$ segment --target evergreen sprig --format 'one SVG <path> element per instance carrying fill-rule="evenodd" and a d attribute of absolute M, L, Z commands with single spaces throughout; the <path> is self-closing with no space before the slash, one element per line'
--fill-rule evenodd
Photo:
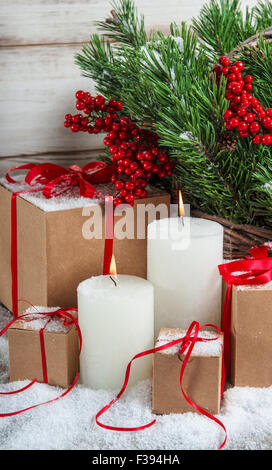
<path fill-rule="evenodd" d="M 225 131 L 223 116 L 228 104 L 225 98 L 225 82 L 223 78 L 218 88 L 210 73 L 219 56 L 235 49 L 243 41 L 254 34 L 258 35 L 258 47 L 238 49 L 234 58 L 243 60 L 247 72 L 254 76 L 254 94 L 265 107 L 272 107 L 272 45 L 262 37 L 261 29 L 272 25 L 272 11 L 271 2 L 265 0 L 243 14 L 238 0 L 212 0 L 202 9 L 198 18 L 193 20 L 193 26 L 170 24 L 170 33 L 166 38 L 159 30 L 147 39 L 143 17 L 139 18 L 132 0 L 115 1 L 111 19 L 99 23 L 99 27 L 103 32 L 103 36 L 93 35 L 89 43 L 75 59 L 85 75 L 95 80 L 98 93 L 123 101 L 124 113 L 131 116 L 139 124 L 144 122 L 159 134 L 161 144 L 176 161 L 176 176 L 183 190 L 186 200 L 196 207 L 208 213 L 222 216 L 238 223 L 248 223 L 256 225 L 272 226 L 272 169 L 271 148 L 253 145 L 249 139 L 242 139 Z M 234 141 L 229 144 L 230 137 Z"/>

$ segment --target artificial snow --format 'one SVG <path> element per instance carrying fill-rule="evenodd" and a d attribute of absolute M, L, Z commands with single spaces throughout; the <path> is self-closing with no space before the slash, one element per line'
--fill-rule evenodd
<path fill-rule="evenodd" d="M 50 321 L 48 322 L 49 318 L 40 314 L 53 312 L 59 309 L 61 307 L 50 307 L 38 306 L 34 306 L 27 309 L 24 313 L 24 315 L 27 314 L 26 321 L 20 321 L 20 328 L 36 330 L 40 330 L 46 326 L 46 332 L 62 332 L 67 333 L 71 327 L 69 325 L 65 325 L 64 320 L 56 316 L 50 317 Z M 72 316 L 75 316 L 75 312 L 67 310 Z"/>
<path fill-rule="evenodd" d="M 198 356 L 219 356 L 222 350 L 222 343 L 223 345 L 222 336 L 217 339 L 218 333 L 207 330 L 203 331 L 199 331 L 198 338 L 203 338 L 209 341 L 196 342 L 192 351 L 191 355 Z M 170 342 L 184 337 L 186 333 L 185 331 L 177 330 L 168 331 L 162 330 L 157 340 L 156 346 L 161 346 L 166 344 Z M 178 353 L 181 345 L 181 342 L 175 345 L 161 351 L 159 353 L 173 355 Z M 184 352 L 185 355 L 188 349 L 188 348 Z"/>
<path fill-rule="evenodd" d="M 114 392 L 91 390 L 78 385 L 64 398 L 17 416 L 6 418 L 0 418 L 0 449 L 17 449 L 36 450 L 40 449 L 55 450 L 68 449 L 103 450 L 124 449 L 149 450 L 162 450 L 217 449 L 224 438 L 224 434 L 219 426 L 207 418 L 195 413 L 188 413 L 177 415 L 154 416 L 151 412 L 151 381 L 144 381 L 127 391 L 118 403 L 101 417 L 101 422 L 118 426 L 135 426 L 147 423 L 156 417 L 157 421 L 153 427 L 137 432 L 116 432 L 103 429 L 95 424 L 95 414 L 114 397 Z M 272 387 L 260 389 L 234 387 L 225 391 L 221 411 L 219 417 L 227 428 L 228 438 L 225 449 L 258 450 L 272 448 Z M 44 384 L 35 384 L 34 386 L 20 394 L 8 396 L 0 396 L 0 412 L 5 413 L 57 397 L 63 390 Z M 0 338 L 0 391 L 6 392 L 20 388 L 29 382 L 7 383 L 9 375 L 7 333 Z M 11 317 L 4 308 L 0 308 L 0 329 L 7 324 Z"/>

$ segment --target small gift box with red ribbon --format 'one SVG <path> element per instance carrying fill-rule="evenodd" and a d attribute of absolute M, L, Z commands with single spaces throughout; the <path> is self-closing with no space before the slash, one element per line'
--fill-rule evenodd
<path fill-rule="evenodd" d="M 232 384 L 236 386 L 267 387 L 272 385 L 272 296 L 272 258 L 268 254 L 268 248 L 272 248 L 272 242 L 265 246 L 255 247 L 250 250 L 250 254 L 247 258 L 230 262 L 219 266 L 219 269 L 224 281 L 225 299 L 222 318 L 222 329 L 225 335 L 225 357 L 226 371 L 230 378 Z"/>
<path fill-rule="evenodd" d="M 79 283 L 85 279 L 102 273 L 106 258 L 105 239 L 113 242 L 112 230 L 106 228 L 105 202 L 109 194 L 114 192 L 114 185 L 110 182 L 114 170 L 113 166 L 100 162 L 92 162 L 82 168 L 74 165 L 68 169 L 48 163 L 38 165 L 28 164 L 10 170 L 0 182 L 0 217 L 1 221 L 0 242 L 0 301 L 16 316 L 23 312 L 22 305 L 18 304 L 18 299 L 26 299 L 36 305 L 45 305 L 52 306 L 60 304 L 64 307 L 76 306 L 77 302 L 76 290 Z M 114 239 L 114 250 L 120 274 L 129 274 L 146 278 L 147 270 L 146 235 L 147 217 L 143 217 L 144 236 L 137 237 L 137 205 L 142 204 L 145 208 L 150 203 L 154 205 L 153 214 L 158 218 L 159 212 L 155 209 L 162 203 L 166 210 L 165 217 L 169 215 L 170 194 L 156 188 L 150 188 L 148 196 L 142 199 L 136 199 L 133 209 L 133 236 L 129 230 L 129 235 Z M 125 214 L 115 212 L 114 219 L 115 227 Z M 27 171 L 26 175 L 13 175 L 16 170 Z M 98 222 L 95 236 L 92 235 L 94 220 Z M 94 210 L 94 206 L 102 208 L 99 215 Z M 113 226 L 112 219 L 109 225 Z"/>
<path fill-rule="evenodd" d="M 65 388 L 69 387 L 74 381 L 76 376 L 79 353 L 80 334 L 77 323 L 77 316 L 74 309 L 64 310 L 59 308 L 37 307 L 31 307 L 22 316 L 9 324 L 7 328 L 8 333 L 10 371 L 10 381 L 28 380 L 41 382 Z"/>
<path fill-rule="evenodd" d="M 193 348 L 190 352 L 189 350 L 192 343 L 191 332 L 178 329 L 161 328 L 156 344 L 156 348 L 172 342 L 177 343 L 169 348 L 155 352 L 153 359 L 153 372 L 152 405 L 153 412 L 157 414 L 183 413 L 191 411 L 199 411 L 203 409 L 213 414 L 217 414 L 220 408 L 220 404 L 224 386 L 223 347 L 223 335 L 216 331 L 200 329 Z M 183 338 L 182 343 L 180 339 Z"/>

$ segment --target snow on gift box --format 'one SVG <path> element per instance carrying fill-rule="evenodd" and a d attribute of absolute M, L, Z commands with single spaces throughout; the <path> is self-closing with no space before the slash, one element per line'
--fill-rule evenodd
<path fill-rule="evenodd" d="M 194 347 L 184 372 L 183 381 L 183 387 L 190 399 L 199 406 L 206 409 L 211 413 L 218 414 L 220 409 L 222 377 L 222 363 L 223 335 L 218 336 L 216 332 L 207 330 L 199 332 L 199 338 L 203 339 L 203 342 L 197 342 Z M 180 381 L 180 370 L 185 357 L 185 353 L 179 354 L 180 344 L 176 344 L 170 348 L 155 353 L 153 359 L 153 374 L 152 407 L 154 413 L 158 414 L 181 413 L 193 411 L 191 406 L 181 392 Z M 157 339 L 156 346 L 161 346 L 179 338 L 185 337 L 187 331 L 179 329 L 162 328 Z"/>
<path fill-rule="evenodd" d="M 109 192 L 113 193 L 114 186 L 105 182 L 105 174 L 102 179 L 105 183 L 98 183 L 97 171 L 94 175 L 94 199 L 89 199 L 88 190 L 85 198 L 82 194 L 86 189 L 81 178 L 81 169 L 77 167 L 67 170 L 52 164 L 26 165 L 25 169 L 30 170 L 26 178 L 21 175 L 13 179 L 9 178 L 10 182 L 3 178 L 0 181 L 0 217 L 3 222 L 0 234 L 0 301 L 15 314 L 23 312 L 23 307 L 15 300 L 21 298 L 26 299 L 34 304 L 52 306 L 60 304 L 64 307 L 76 306 L 76 288 L 79 283 L 91 275 L 101 275 L 104 253 L 105 221 L 104 198 Z M 141 238 L 125 237 L 121 240 L 115 237 L 115 251 L 119 272 L 146 278 L 146 235 Z M 47 198 L 43 192 L 44 184 L 39 184 L 36 180 L 30 181 L 31 187 L 27 182 L 29 173 L 46 171 L 46 179 L 56 168 L 58 173 L 66 172 L 64 177 L 71 179 L 72 184 L 65 193 L 52 193 L 59 197 Z M 144 199 L 137 199 L 132 209 L 134 216 L 134 236 L 136 232 L 136 217 L 138 204 L 145 208 L 151 202 L 156 208 L 161 204 L 165 204 L 166 213 L 169 209 L 170 195 L 158 189 L 150 187 L 148 196 Z M 101 238 L 95 238 L 91 235 L 93 212 L 99 206 L 101 210 Z M 88 166 L 99 165 L 100 170 L 106 169 L 102 162 L 93 162 Z M 123 214 L 118 216 L 115 209 L 115 225 L 123 219 Z M 89 237 L 84 237 L 82 232 L 84 224 L 87 225 Z M 143 218 L 145 228 L 148 222 Z M 155 217 L 159 217 L 159 212 L 155 212 Z"/>
<path fill-rule="evenodd" d="M 9 360 L 10 364 L 10 381 L 30 380 L 34 380 L 65 388 L 69 387 L 75 380 L 79 355 L 79 330 L 78 330 L 75 309 L 71 309 L 66 311 L 57 307 L 39 307 L 33 306 L 17 319 L 8 325 Z"/>

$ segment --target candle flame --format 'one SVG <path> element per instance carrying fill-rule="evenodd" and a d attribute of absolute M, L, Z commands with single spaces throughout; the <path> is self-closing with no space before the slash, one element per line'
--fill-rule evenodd
<path fill-rule="evenodd" d="M 183 200 L 181 190 L 179 190 L 179 196 L 178 207 L 178 211 L 179 217 L 183 217 L 185 214 L 185 212 Z"/>
<path fill-rule="evenodd" d="M 113 253 L 111 260 L 109 274 L 110 274 L 114 276 L 118 275 L 117 274 L 116 260 L 114 255 Z"/>

